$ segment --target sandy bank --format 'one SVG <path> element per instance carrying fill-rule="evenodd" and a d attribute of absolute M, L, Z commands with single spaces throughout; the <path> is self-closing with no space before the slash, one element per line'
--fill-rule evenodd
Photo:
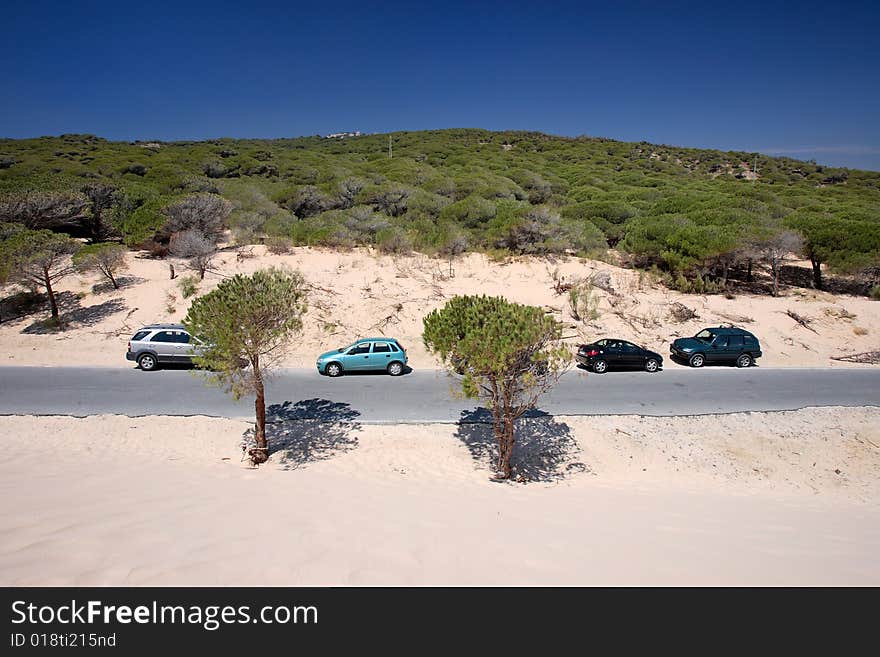
<path fill-rule="evenodd" d="M 255 471 L 242 466 L 238 444 L 249 423 L 206 418 L 48 417 L 0 417 L 0 495 L 0 584 L 880 584 L 880 409 L 827 408 L 778 413 L 752 413 L 694 418 L 552 418 L 521 427 L 520 470 L 534 480 L 527 484 L 492 484 L 483 454 L 487 436 L 483 427 L 444 425 L 388 426 L 294 422 L 272 427 L 278 450 L 267 467 Z"/>

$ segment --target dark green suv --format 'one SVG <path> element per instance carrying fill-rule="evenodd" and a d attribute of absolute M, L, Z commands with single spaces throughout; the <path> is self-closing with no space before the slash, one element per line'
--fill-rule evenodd
<path fill-rule="evenodd" d="M 683 361 L 694 367 L 701 367 L 707 363 L 734 363 L 739 367 L 750 367 L 762 354 L 758 339 L 751 333 L 743 329 L 735 327 L 705 328 L 691 338 L 679 338 L 674 340 L 670 348 L 671 355 L 674 360 Z"/>

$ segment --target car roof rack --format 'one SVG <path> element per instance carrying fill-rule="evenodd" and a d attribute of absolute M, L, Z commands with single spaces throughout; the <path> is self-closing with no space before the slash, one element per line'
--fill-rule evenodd
<path fill-rule="evenodd" d="M 149 324 L 142 327 L 142 329 L 166 329 L 181 330 L 185 330 L 184 324 L 174 323 L 157 323 L 155 324 Z"/>

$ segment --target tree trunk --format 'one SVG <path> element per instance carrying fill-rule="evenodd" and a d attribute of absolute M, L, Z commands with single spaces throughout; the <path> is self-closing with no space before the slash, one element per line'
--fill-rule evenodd
<path fill-rule="evenodd" d="M 254 369 L 255 389 L 255 416 L 256 420 L 255 437 L 256 446 L 249 451 L 249 455 L 253 464 L 256 465 L 268 461 L 268 443 L 265 430 L 266 418 L 265 393 L 261 372 L 259 368 L 259 356 L 253 358 L 252 365 Z"/>
<path fill-rule="evenodd" d="M 59 313 L 54 291 L 51 284 L 51 278 L 48 271 L 44 267 L 43 271 L 44 275 L 44 284 L 46 288 L 50 303 L 52 319 L 58 320 Z"/>
<path fill-rule="evenodd" d="M 503 456 L 500 469 L 503 479 L 509 479 L 512 475 L 512 471 L 511 460 L 515 437 L 514 434 L 514 420 L 505 416 L 503 427 L 502 437 L 503 449 L 499 451 Z"/>
<path fill-rule="evenodd" d="M 169 263 L 170 277 L 171 280 L 175 279 L 176 276 L 175 271 L 173 264 Z"/>
<path fill-rule="evenodd" d="M 498 454 L 496 462 L 496 475 L 499 479 L 504 469 L 504 442 L 503 419 L 497 400 L 493 400 L 492 408 L 493 418 L 493 432 L 498 450 Z"/>
<path fill-rule="evenodd" d="M 778 297 L 778 273 L 779 273 L 777 265 L 773 264 L 771 267 L 773 283 L 772 292 L 772 297 Z"/>
<path fill-rule="evenodd" d="M 823 285 L 821 271 L 821 261 L 811 258 L 811 261 L 813 273 L 813 281 L 815 289 L 819 290 L 823 290 Z"/>
<path fill-rule="evenodd" d="M 750 257 L 747 261 L 747 276 L 746 280 L 750 283 L 753 282 L 752 268 L 753 262 L 751 258 Z"/>
<path fill-rule="evenodd" d="M 112 272 L 108 270 L 107 274 L 114 288 L 118 290 L 119 289 L 119 285 L 112 273 Z"/>

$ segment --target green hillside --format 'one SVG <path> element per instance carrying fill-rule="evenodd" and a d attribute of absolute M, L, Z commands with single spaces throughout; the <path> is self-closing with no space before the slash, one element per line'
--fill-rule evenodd
<path fill-rule="evenodd" d="M 880 173 L 827 167 L 792 159 L 589 138 L 564 138 L 535 133 L 456 129 L 391 134 L 392 158 L 387 134 L 335 139 L 222 140 L 198 142 L 110 142 L 87 134 L 0 141 L 0 221 L 17 222 L 103 239 L 116 237 L 131 246 L 148 246 L 159 254 L 167 237 L 165 207 L 191 194 L 218 194 L 234 204 L 227 224 L 240 244 L 268 239 L 342 248 L 370 243 L 390 253 L 413 249 L 430 253 L 478 250 L 523 253 L 574 252 L 592 256 L 613 246 L 634 266 L 659 268 L 678 287 L 713 281 L 712 290 L 740 263 L 759 258 L 769 244 L 793 230 L 803 238 L 802 253 L 840 273 L 853 273 L 871 279 L 880 265 Z M 107 224 L 104 236 L 94 228 L 96 220 Z"/>

